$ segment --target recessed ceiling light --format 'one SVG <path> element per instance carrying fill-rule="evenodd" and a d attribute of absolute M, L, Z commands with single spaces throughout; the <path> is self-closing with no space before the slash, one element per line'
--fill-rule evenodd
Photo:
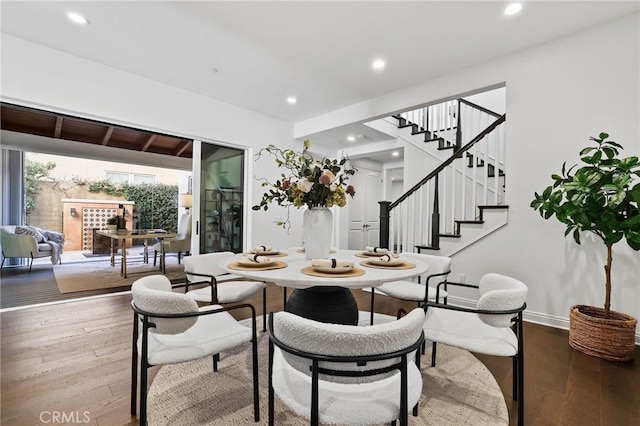
<path fill-rule="evenodd" d="M 514 4 L 510 4 L 504 11 L 505 14 L 508 15 L 512 15 L 518 13 L 522 8 L 522 4 L 518 3 L 512 3 Z"/>
<path fill-rule="evenodd" d="M 85 17 L 75 12 L 68 12 L 67 15 L 68 19 L 76 23 L 84 25 L 88 24 L 89 22 Z"/>
<path fill-rule="evenodd" d="M 351 142 L 355 141 L 356 138 L 353 136 L 349 136 L 348 135 L 347 140 Z"/>
<path fill-rule="evenodd" d="M 392 154 L 392 156 L 399 156 L 399 152 L 397 151 L 393 151 Z"/>
<path fill-rule="evenodd" d="M 377 59 L 373 61 L 372 66 L 373 68 L 377 70 L 381 70 L 384 69 L 386 64 L 385 63 L 382 59 Z"/>
<path fill-rule="evenodd" d="M 294 104 L 298 101 L 297 100 L 295 97 L 288 97 L 287 100 L 288 103 L 290 104 Z"/>

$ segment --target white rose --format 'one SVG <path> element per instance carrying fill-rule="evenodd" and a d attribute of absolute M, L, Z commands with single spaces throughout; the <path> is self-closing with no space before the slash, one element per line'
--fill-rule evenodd
<path fill-rule="evenodd" d="M 303 178 L 297 182 L 297 188 L 303 192 L 308 194 L 311 190 L 313 186 L 313 182 L 312 182 L 305 178 Z"/>
<path fill-rule="evenodd" d="M 337 186 L 334 182 L 333 184 L 331 184 L 329 188 L 331 192 L 335 192 L 337 188 Z"/>

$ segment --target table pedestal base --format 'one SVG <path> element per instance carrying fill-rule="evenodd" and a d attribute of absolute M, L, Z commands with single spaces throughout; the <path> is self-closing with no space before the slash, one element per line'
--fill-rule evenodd
<path fill-rule="evenodd" d="M 326 286 L 321 287 L 313 287 L 306 289 L 295 289 L 287 301 L 285 311 L 310 319 L 321 322 L 350 325 L 358 325 L 358 309 L 357 304 L 350 290 L 342 287 Z"/>

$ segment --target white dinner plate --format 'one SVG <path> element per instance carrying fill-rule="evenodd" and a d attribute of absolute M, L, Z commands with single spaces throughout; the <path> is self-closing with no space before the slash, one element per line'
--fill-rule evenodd
<path fill-rule="evenodd" d="M 375 252 L 363 251 L 362 254 L 369 256 L 375 256 L 380 257 L 385 255 L 388 254 L 390 255 L 392 253 L 386 252 L 388 253 Z"/>
<path fill-rule="evenodd" d="M 401 259 L 391 259 L 387 261 L 383 261 L 378 259 L 371 259 L 367 261 L 367 262 L 373 265 L 380 266 L 386 266 L 391 267 L 404 265 L 405 261 Z"/>
<path fill-rule="evenodd" d="M 266 256 L 279 254 L 281 252 L 277 250 L 271 250 L 269 251 L 260 251 L 258 252 L 254 251 L 250 251 L 251 254 L 257 254 L 261 256 Z"/>
<path fill-rule="evenodd" d="M 244 267 L 253 267 L 255 268 L 260 267 L 264 267 L 269 266 L 275 263 L 276 262 L 272 260 L 267 262 L 255 262 L 247 259 L 243 259 L 237 261 L 238 264 Z"/>
<path fill-rule="evenodd" d="M 316 271 L 324 273 L 329 273 L 336 274 L 347 273 L 353 270 L 355 268 L 352 266 L 338 266 L 334 268 L 330 266 L 312 266 L 312 268 Z"/>

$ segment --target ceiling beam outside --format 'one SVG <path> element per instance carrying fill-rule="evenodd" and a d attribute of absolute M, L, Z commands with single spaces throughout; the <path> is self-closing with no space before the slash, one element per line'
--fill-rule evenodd
<path fill-rule="evenodd" d="M 142 152 L 146 152 L 148 149 L 152 144 L 156 137 L 156 135 L 154 134 L 148 136 L 147 140 L 141 150 Z"/>
<path fill-rule="evenodd" d="M 56 139 L 59 139 L 61 134 L 62 127 L 63 121 L 63 117 L 59 116 L 57 118 L 56 116 L 56 121 L 55 125 L 54 136 L 52 136 Z"/>
<path fill-rule="evenodd" d="M 105 146 L 107 145 L 114 130 L 114 126 L 109 126 L 106 131 L 104 136 L 103 137 L 101 145 Z"/>
<path fill-rule="evenodd" d="M 192 141 L 188 140 L 185 140 L 178 144 L 174 153 L 175 156 L 180 156 L 186 149 L 192 145 Z"/>

